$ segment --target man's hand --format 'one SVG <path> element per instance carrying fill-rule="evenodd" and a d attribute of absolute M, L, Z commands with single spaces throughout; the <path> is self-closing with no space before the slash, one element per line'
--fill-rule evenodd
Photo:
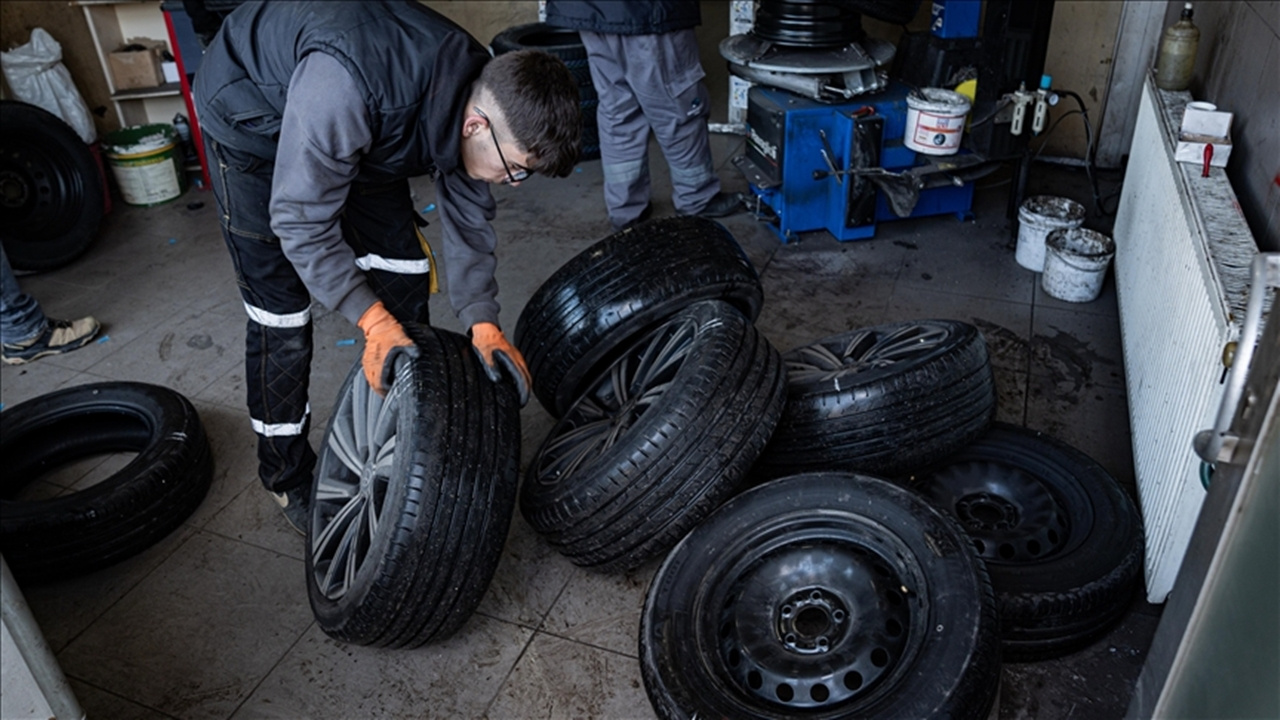
<path fill-rule="evenodd" d="M 362 357 L 362 368 L 369 385 L 380 395 L 384 396 L 394 377 L 394 365 L 392 361 L 396 348 L 406 348 L 411 354 L 415 354 L 416 348 L 410 338 L 406 335 L 402 326 L 388 311 L 382 301 L 378 301 L 367 309 L 357 323 L 365 336 L 365 347 Z"/>
<path fill-rule="evenodd" d="M 493 323 L 482 322 L 474 324 L 471 328 L 471 337 L 473 348 L 480 358 L 490 380 L 496 382 L 501 379 L 500 368 L 505 370 L 515 383 L 518 393 L 520 405 L 523 407 L 528 401 L 531 378 L 522 354 L 505 337 L 501 330 Z"/>

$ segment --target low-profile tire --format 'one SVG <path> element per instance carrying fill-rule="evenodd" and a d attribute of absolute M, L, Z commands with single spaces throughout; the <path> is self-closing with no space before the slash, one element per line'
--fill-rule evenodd
<path fill-rule="evenodd" d="M 521 495 L 521 511 L 532 527 L 575 564 L 606 572 L 632 569 L 664 552 L 734 492 L 768 439 L 783 406 L 784 380 L 779 354 L 742 314 L 721 300 L 695 303 L 642 337 L 619 357 L 554 427 L 529 466 Z"/>
<path fill-rule="evenodd" d="M 987 565 L 1000 604 L 1004 655 L 1009 660 L 1042 660 L 1072 652 L 1097 638 L 1125 613 L 1140 582 L 1144 543 L 1140 513 L 1126 492 L 1098 463 L 1073 447 L 1042 433 L 998 422 L 989 432 L 954 456 L 913 478 L 911 487 L 960 520 Z"/>
<path fill-rule="evenodd" d="M 527 361 L 533 380 L 533 391 L 545 409 L 559 418 L 612 359 L 616 351 L 638 335 L 696 300 L 721 299 L 731 303 L 752 322 L 758 316 L 764 297 L 758 273 L 732 235 L 720 223 L 692 216 L 651 220 L 610 235 L 569 260 L 537 289 L 519 316 L 512 339 Z"/>
<path fill-rule="evenodd" d="M 786 410 L 759 464 L 760 475 L 766 478 L 806 471 L 839 470 L 864 472 L 892 477 L 947 457 L 981 435 L 993 421 L 997 401 L 985 339 L 973 325 L 951 320 L 924 320 L 868 327 L 832 336 L 783 354 L 788 370 L 788 398 Z"/>
<path fill-rule="evenodd" d="M 994 704 L 1000 673 L 997 608 L 985 569 L 955 521 L 910 492 L 881 479 L 848 473 L 812 473 L 775 480 L 734 497 L 674 547 L 650 583 L 642 614 L 639 649 L 643 682 L 657 716 L 666 720 L 697 718 L 904 718 L 985 719 Z"/>
<path fill-rule="evenodd" d="M 212 460 L 208 441 L 196 410 L 186 398 L 171 389 L 142 383 L 112 382 L 71 387 L 29 400 L 0 413 L 0 453 L 5 467 L 0 479 L 4 499 L 0 501 L 0 549 L 18 580 L 44 582 L 75 576 L 111 565 L 147 549 L 181 525 L 201 503 L 212 481 Z M 112 476 L 84 489 L 41 501 L 13 500 L 20 488 L 56 467 L 83 458 L 117 452 L 136 452 L 136 456 Z"/>
<path fill-rule="evenodd" d="M 405 324 L 417 346 L 419 357 L 397 363 L 395 380 L 384 399 L 371 390 L 357 361 L 340 390 L 321 451 L 314 485 L 306 554 L 308 595 L 317 621 L 323 632 L 343 642 L 384 647 L 415 647 L 450 636 L 467 621 L 486 591 L 500 558 L 515 504 L 519 474 L 519 407 L 514 384 L 490 382 L 464 336 L 425 326 Z"/>
<path fill-rule="evenodd" d="M 56 116 L 39 107 L 21 102 L 0 100 L 0 232 L 6 253 L 13 269 L 25 271 L 47 271 L 66 265 L 84 253 L 95 239 L 104 210 L 104 192 L 101 171 L 89 148 L 70 126 Z"/>

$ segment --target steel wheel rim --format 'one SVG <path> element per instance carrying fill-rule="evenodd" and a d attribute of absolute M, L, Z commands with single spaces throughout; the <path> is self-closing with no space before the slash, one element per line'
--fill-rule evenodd
<path fill-rule="evenodd" d="M 689 355 L 698 332 L 698 324 L 691 319 L 667 324 L 647 335 L 612 364 L 574 404 L 559 422 L 535 461 L 535 477 L 540 486 L 554 486 L 575 476 L 581 469 L 616 445 L 663 396 Z"/>
<path fill-rule="evenodd" d="M 1010 564 L 1039 562 L 1059 554 L 1066 548 L 1072 532 L 1068 511 L 1061 498 L 1039 479 L 1020 468 L 989 460 L 971 460 L 952 464 L 928 478 L 920 490 L 940 507 L 948 508 L 966 530 L 979 554 L 987 561 Z"/>
<path fill-rule="evenodd" d="M 37 230 L 43 235 L 58 235 L 70 228 L 77 219 L 85 201 L 86 188 L 70 159 L 59 153 L 44 150 L 34 143 L 27 146 L 7 144 L 0 150 L 0 211 L 3 215 L 6 227 L 15 235 L 24 235 Z"/>
<path fill-rule="evenodd" d="M 902 542 L 871 522 L 849 516 L 815 520 L 798 515 L 778 520 L 725 553 L 727 559 L 712 567 L 706 587 L 722 588 L 702 596 L 695 611 L 701 621 L 698 642 L 718 678 L 751 707 L 765 706 L 772 711 L 826 712 L 878 698 L 913 661 L 926 633 L 928 594 L 921 569 Z"/>
<path fill-rule="evenodd" d="M 349 592 L 368 563 L 376 563 L 381 559 L 369 553 L 381 528 L 386 502 L 394 476 L 401 416 L 399 409 L 413 385 L 411 363 L 403 362 L 397 366 L 397 377 L 385 399 L 374 392 L 358 370 L 336 408 L 319 465 L 311 514 L 310 533 L 313 577 L 321 593 L 330 600 L 340 599 Z"/>
<path fill-rule="evenodd" d="M 951 337 L 951 329 L 947 326 L 935 323 L 912 323 L 886 333 L 874 327 L 854 333 L 846 339 L 816 343 L 799 348 L 789 354 L 786 362 L 789 382 L 796 383 L 828 382 L 838 378 L 916 361 L 921 357 L 932 353 Z"/>

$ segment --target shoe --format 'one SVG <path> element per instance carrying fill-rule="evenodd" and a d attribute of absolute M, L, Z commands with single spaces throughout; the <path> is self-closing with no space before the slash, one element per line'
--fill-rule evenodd
<path fill-rule="evenodd" d="M 4 343 L 0 355 L 4 363 L 13 365 L 24 364 L 42 357 L 65 353 L 82 347 L 90 342 L 100 330 L 100 324 L 92 315 L 72 321 L 60 320 L 47 320 L 45 330 L 33 340 L 15 344 Z"/>
<path fill-rule="evenodd" d="M 306 537 L 310 521 L 310 486 L 303 485 L 286 491 L 282 493 L 272 493 L 273 498 L 279 504 L 286 519 L 297 532 Z"/>
<path fill-rule="evenodd" d="M 701 211 L 693 214 L 705 218 L 717 218 L 729 216 L 745 209 L 742 202 L 742 197 L 740 193 L 728 193 L 721 191 L 712 197 Z"/>
<path fill-rule="evenodd" d="M 642 210 L 638 217 L 628 222 L 621 224 L 613 223 L 613 229 L 617 232 L 633 227 L 648 220 L 651 216 L 653 211 L 653 207 L 650 201 Z"/>

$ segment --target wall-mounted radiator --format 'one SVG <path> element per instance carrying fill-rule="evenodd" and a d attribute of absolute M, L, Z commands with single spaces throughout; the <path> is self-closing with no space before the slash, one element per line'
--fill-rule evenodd
<path fill-rule="evenodd" d="M 1116 245 L 1115 267 L 1136 477 L 1146 536 L 1146 587 L 1149 602 L 1162 603 L 1172 588 L 1205 494 L 1192 441 L 1197 431 L 1212 427 L 1222 391 L 1224 346 L 1238 338 L 1248 295 L 1249 267 L 1257 249 L 1223 169 L 1211 168 L 1209 178 L 1201 177 L 1201 167 L 1174 162 L 1177 133 L 1190 93 L 1159 91 L 1147 76 L 1114 229 Z"/>

